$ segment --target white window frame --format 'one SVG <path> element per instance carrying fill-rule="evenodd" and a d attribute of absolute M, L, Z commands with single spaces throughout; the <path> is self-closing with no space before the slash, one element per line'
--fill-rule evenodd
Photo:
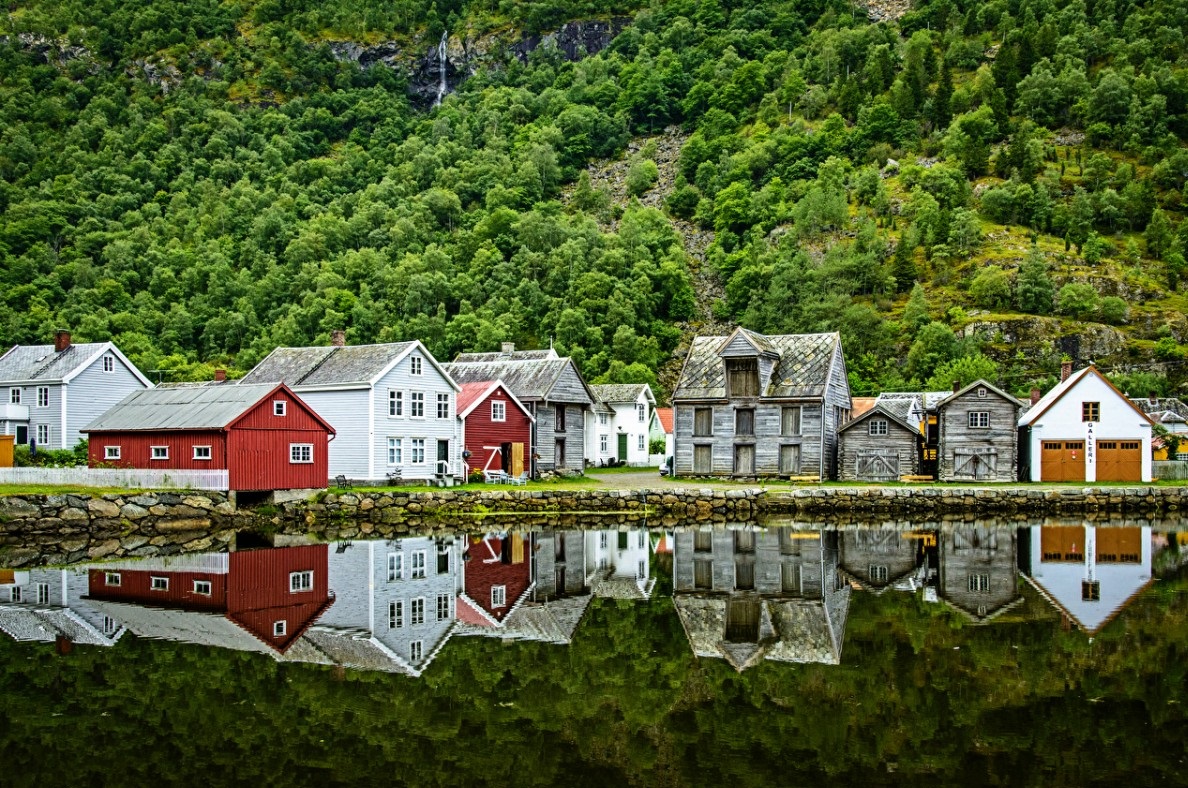
<path fill-rule="evenodd" d="M 423 375 L 423 359 L 419 356 L 414 355 L 410 357 L 410 375 L 418 376 Z"/>
<path fill-rule="evenodd" d="M 609 540 L 608 533 L 602 530 L 599 535 L 599 545 L 600 549 L 607 549 Z"/>
<path fill-rule="evenodd" d="M 287 415 L 287 402 L 283 400 L 273 400 L 273 416 L 283 417 Z"/>
<path fill-rule="evenodd" d="M 641 529 L 638 534 L 638 538 L 637 545 L 639 549 L 644 549 L 646 544 L 646 533 Z"/>
<path fill-rule="evenodd" d="M 639 434 L 638 436 L 637 446 L 639 451 L 645 450 L 645 437 L 643 434 Z"/>
<path fill-rule="evenodd" d="M 193 448 L 193 460 L 208 461 L 212 461 L 212 446 L 208 445 L 195 445 Z"/>
<path fill-rule="evenodd" d="M 313 444 L 308 444 L 295 443 L 289 444 L 290 456 L 290 464 L 311 464 L 314 462 L 313 449 Z"/>
<path fill-rule="evenodd" d="M 102 363 L 102 371 L 105 373 L 114 373 L 115 367 L 114 360 L 115 362 L 114 356 L 109 353 L 103 356 Z"/>
<path fill-rule="evenodd" d="M 608 444 L 608 437 L 605 433 L 600 436 L 599 448 L 601 453 L 609 453 Z"/>
<path fill-rule="evenodd" d="M 636 407 L 637 413 L 637 419 L 639 423 L 645 423 L 646 415 L 646 405 L 641 403 L 637 403 Z"/>
<path fill-rule="evenodd" d="M 300 570 L 289 574 L 290 593 L 304 593 L 314 591 L 314 570 Z"/>
<path fill-rule="evenodd" d="M 114 619 L 105 615 L 103 618 L 103 631 L 105 635 L 110 635 L 114 633 L 116 629 L 116 624 Z"/>
<path fill-rule="evenodd" d="M 411 552 L 410 571 L 410 577 L 413 579 L 424 579 L 427 575 L 427 552 L 424 550 L 416 550 Z"/>
<path fill-rule="evenodd" d="M 647 576 L 646 567 L 646 563 L 645 559 L 639 559 L 638 563 L 637 572 L 637 580 L 644 580 Z"/>
<path fill-rule="evenodd" d="M 870 565 L 868 572 L 869 579 L 873 582 L 887 582 L 889 574 L 888 567 L 884 565 Z"/>
<path fill-rule="evenodd" d="M 394 600 L 389 602 L 389 629 L 401 629 L 405 627 L 404 614 L 404 600 Z"/>
<path fill-rule="evenodd" d="M 436 598 L 436 608 L 435 613 L 437 622 L 449 620 L 452 616 L 452 607 L 451 602 L 452 598 L 450 594 L 439 593 Z"/>
<path fill-rule="evenodd" d="M 37 407 L 42 408 L 47 408 L 49 405 L 49 387 L 37 387 L 36 391 L 37 403 Z"/>
<path fill-rule="evenodd" d="M 990 426 L 990 411 L 970 411 L 968 414 L 968 428 L 973 429 L 988 429 Z"/>
<path fill-rule="evenodd" d="M 169 591 L 169 578 L 164 576 L 150 576 L 150 590 L 155 591 Z"/>
<path fill-rule="evenodd" d="M 10 601 L 16 603 L 23 602 L 23 590 L 21 586 L 12 586 L 10 589 Z"/>
<path fill-rule="evenodd" d="M 193 593 L 205 596 L 209 596 L 212 595 L 212 583 L 208 580 L 193 580 Z"/>
<path fill-rule="evenodd" d="M 416 663 L 422 660 L 423 656 L 423 641 L 420 640 L 410 641 L 409 652 L 410 662 Z"/>
<path fill-rule="evenodd" d="M 977 390 L 977 398 L 985 398 L 987 395 L 987 391 L 985 387 L 979 387 Z"/>
<path fill-rule="evenodd" d="M 10 388 L 10 404 L 15 405 L 20 405 L 22 400 L 22 389 L 18 387 Z"/>
<path fill-rule="evenodd" d="M 888 434 L 888 429 L 889 425 L 887 420 L 883 419 L 872 419 L 868 425 L 868 434 L 872 436 L 884 436 Z"/>
<path fill-rule="evenodd" d="M 404 573 L 404 569 L 403 554 L 399 552 L 388 553 L 388 581 L 392 582 L 403 579 Z"/>
<path fill-rule="evenodd" d="M 279 620 L 273 622 L 273 637 L 283 637 L 287 635 L 287 620 Z"/>
<path fill-rule="evenodd" d="M 50 426 L 47 424 L 38 424 L 36 427 L 36 438 L 39 444 L 44 446 L 50 443 Z"/>
<path fill-rule="evenodd" d="M 49 583 L 38 583 L 36 586 L 37 600 L 37 604 L 42 605 L 48 605 L 50 601 Z"/>
<path fill-rule="evenodd" d="M 169 460 L 169 446 L 150 446 L 150 460 L 154 461 Z"/>
<path fill-rule="evenodd" d="M 506 585 L 497 585 L 491 587 L 491 607 L 494 609 L 506 607 L 507 603 L 506 598 Z"/>
<path fill-rule="evenodd" d="M 409 613 L 409 622 L 410 626 L 421 626 L 425 624 L 425 597 L 415 597 L 410 600 Z"/>
<path fill-rule="evenodd" d="M 491 402 L 491 422 L 506 422 L 506 402 L 497 400 Z"/>
<path fill-rule="evenodd" d="M 410 391 L 409 417 L 415 419 L 425 419 L 425 393 L 422 391 Z"/>
<path fill-rule="evenodd" d="M 436 396 L 436 415 L 438 419 L 448 419 L 450 416 L 449 395 L 444 393 L 438 393 Z"/>
<path fill-rule="evenodd" d="M 115 445 L 117 446 L 106 445 L 104 448 L 104 460 L 117 460 L 121 459 L 121 446 Z"/>
<path fill-rule="evenodd" d="M 391 389 L 389 392 L 389 399 L 388 416 L 394 418 L 404 418 L 404 392 L 401 390 Z"/>
<path fill-rule="evenodd" d="M 389 437 L 387 440 L 387 464 L 390 466 L 398 466 L 403 465 L 403 443 L 401 438 Z"/>
<path fill-rule="evenodd" d="M 599 413 L 599 422 L 600 426 L 605 426 L 608 424 L 609 418 L 608 414 L 604 413 Z"/>
<path fill-rule="evenodd" d="M 425 465 L 425 449 L 426 439 L 422 438 L 412 438 L 410 441 L 410 459 L 409 463 L 413 465 Z"/>
<path fill-rule="evenodd" d="M 105 572 L 104 585 L 110 587 L 120 587 L 122 584 L 122 578 L 120 572 Z"/>

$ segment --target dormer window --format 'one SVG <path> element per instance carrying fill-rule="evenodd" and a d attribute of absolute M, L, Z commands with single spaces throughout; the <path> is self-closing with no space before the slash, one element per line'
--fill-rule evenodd
<path fill-rule="evenodd" d="M 759 377 L 758 360 L 754 358 L 742 358 L 740 359 L 727 359 L 725 363 L 727 376 L 727 396 L 732 397 L 759 397 Z"/>

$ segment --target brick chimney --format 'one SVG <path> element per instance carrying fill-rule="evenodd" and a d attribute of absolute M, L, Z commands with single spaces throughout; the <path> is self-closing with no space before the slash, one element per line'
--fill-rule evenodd
<path fill-rule="evenodd" d="M 225 382 L 227 378 L 225 369 L 216 369 L 214 372 L 214 381 L 219 383 Z"/>
<path fill-rule="evenodd" d="M 331 331 L 331 344 L 335 347 L 345 347 L 346 343 L 345 336 L 345 331 L 339 329 Z"/>
<path fill-rule="evenodd" d="M 1061 382 L 1065 381 L 1071 376 L 1073 363 L 1070 361 L 1064 361 L 1061 365 Z"/>
<path fill-rule="evenodd" d="M 1158 396 L 1157 392 L 1151 391 L 1148 395 L 1149 404 L 1152 406 L 1156 406 L 1158 403 Z"/>
<path fill-rule="evenodd" d="M 953 393 L 958 393 L 962 388 L 960 380 L 953 380 L 952 387 Z"/>
<path fill-rule="evenodd" d="M 504 355 L 509 355 L 515 352 L 515 342 L 503 342 L 501 348 L 501 353 Z"/>
<path fill-rule="evenodd" d="M 60 329 L 55 331 L 54 336 L 54 344 L 55 352 L 63 352 L 71 346 L 71 334 L 68 330 Z"/>
<path fill-rule="evenodd" d="M 1042 397 L 1042 393 L 1040 389 L 1036 388 L 1032 388 L 1030 394 L 1030 404 L 1033 406 L 1037 404 Z"/>

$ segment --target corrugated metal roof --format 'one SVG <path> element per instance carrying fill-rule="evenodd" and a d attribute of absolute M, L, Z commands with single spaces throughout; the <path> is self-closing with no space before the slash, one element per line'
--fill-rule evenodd
<path fill-rule="evenodd" d="M 779 358 L 773 371 L 770 382 L 761 394 L 766 397 L 823 397 L 829 378 L 834 353 L 840 343 L 839 335 L 835 333 L 766 336 L 747 331 L 746 335 L 761 352 L 777 354 Z M 719 353 L 729 337 L 715 336 L 699 336 L 694 339 L 683 370 L 673 394 L 673 399 L 721 399 L 726 398 L 725 364 Z"/>
<path fill-rule="evenodd" d="M 126 397 L 105 413 L 83 428 L 82 432 L 202 429 L 222 429 L 249 410 L 276 389 L 276 384 L 206 387 L 160 388 L 138 391 Z"/>
<path fill-rule="evenodd" d="M 86 343 L 71 345 L 63 351 L 56 352 L 53 345 L 16 345 L 0 359 L 0 383 L 7 381 L 42 380 L 47 382 L 60 380 L 76 370 L 86 361 L 109 346 L 109 343 Z"/>
<path fill-rule="evenodd" d="M 544 360 L 508 360 L 492 362 L 457 362 L 446 365 L 447 372 L 459 384 L 496 380 L 501 380 L 521 401 L 534 401 L 547 399 L 554 383 L 572 361 L 567 358 Z"/>
<path fill-rule="evenodd" d="M 302 387 L 344 385 L 367 385 L 396 359 L 418 343 L 406 342 L 338 347 L 277 348 L 240 381 L 240 385 L 284 382 L 293 388 Z"/>

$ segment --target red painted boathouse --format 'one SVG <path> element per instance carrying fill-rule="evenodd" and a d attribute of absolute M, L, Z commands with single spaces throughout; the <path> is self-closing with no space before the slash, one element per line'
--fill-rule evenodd
<path fill-rule="evenodd" d="M 513 476 L 518 476 L 527 469 L 533 416 L 500 380 L 462 384 L 457 400 L 457 413 L 462 422 L 462 447 L 471 453 L 467 462 L 470 468 L 487 471 L 502 470 Z"/>

